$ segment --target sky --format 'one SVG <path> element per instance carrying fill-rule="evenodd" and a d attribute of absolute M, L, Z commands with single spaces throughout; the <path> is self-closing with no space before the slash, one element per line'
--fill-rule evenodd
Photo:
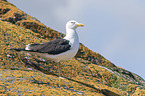
<path fill-rule="evenodd" d="M 82 43 L 91 50 L 100 54 L 113 63 L 117 66 L 121 67 L 138 75 L 145 79 L 145 24 L 145 0 L 7 0 L 23 11 L 32 16 L 35 17 L 47 26 L 52 28 L 62 33 L 65 33 L 65 25 L 67 21 L 71 20 L 75 20 L 79 22 L 84 24 L 85 26 L 77 29 L 80 41 Z"/>

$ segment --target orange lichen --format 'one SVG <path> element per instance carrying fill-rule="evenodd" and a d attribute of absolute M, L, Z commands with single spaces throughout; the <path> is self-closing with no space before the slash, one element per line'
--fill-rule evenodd
<path fill-rule="evenodd" d="M 57 64 L 50 60 L 47 60 L 36 55 L 35 56 L 26 54 L 27 53 L 16 52 L 9 49 L 14 48 L 25 47 L 25 45 L 33 43 L 39 43 L 46 42 L 53 39 L 57 38 L 61 38 L 65 36 L 65 35 L 43 25 L 40 21 L 35 18 L 30 16 L 24 12 L 15 7 L 15 6 L 4 0 L 0 0 L 0 19 L 1 17 L 0 24 L 0 65 L 0 95 L 41 95 L 54 95 L 56 96 L 61 95 L 65 96 L 72 95 L 77 95 L 84 96 L 82 95 L 91 96 L 114 96 L 112 95 L 119 96 L 126 96 L 127 92 L 135 96 L 138 95 L 144 95 L 144 87 L 143 83 L 139 80 L 139 76 L 136 75 L 122 68 L 116 66 L 102 56 L 98 53 L 92 51 L 80 43 L 79 51 L 75 58 L 65 62 L 61 62 L 62 76 L 67 79 L 62 79 L 58 78 L 58 68 Z"/>

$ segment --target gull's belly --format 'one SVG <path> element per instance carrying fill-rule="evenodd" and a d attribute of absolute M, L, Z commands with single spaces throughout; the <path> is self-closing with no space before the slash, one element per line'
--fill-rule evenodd
<path fill-rule="evenodd" d="M 74 48 L 74 49 L 66 51 L 66 52 L 59 54 L 55 55 L 51 55 L 47 54 L 43 57 L 48 58 L 49 58 L 57 62 L 62 61 L 66 61 L 71 59 L 77 54 L 78 50 L 78 48 Z"/>

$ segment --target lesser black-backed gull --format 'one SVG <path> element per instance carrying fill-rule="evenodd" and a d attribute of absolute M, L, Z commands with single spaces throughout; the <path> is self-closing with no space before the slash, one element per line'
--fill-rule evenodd
<path fill-rule="evenodd" d="M 50 59 L 56 62 L 58 62 L 58 65 L 59 76 L 61 75 L 60 70 L 60 64 L 59 62 L 61 61 L 65 61 L 69 60 L 75 56 L 78 51 L 79 47 L 79 39 L 78 35 L 76 31 L 76 28 L 80 26 L 83 27 L 84 25 L 74 20 L 69 20 L 71 21 L 67 22 L 66 27 L 66 36 L 62 39 L 57 39 L 50 41 L 40 44 L 29 44 L 25 46 L 27 47 L 23 48 L 10 48 L 13 50 L 19 51 L 23 51 L 29 53 L 38 55 L 43 57 L 46 58 Z"/>

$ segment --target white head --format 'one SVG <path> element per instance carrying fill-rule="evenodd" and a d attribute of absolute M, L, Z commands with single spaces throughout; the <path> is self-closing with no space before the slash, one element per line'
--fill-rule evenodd
<path fill-rule="evenodd" d="M 78 22 L 74 20 L 69 20 L 71 21 L 68 21 L 66 25 L 66 29 L 75 29 L 80 26 L 83 27 L 84 25 L 85 24 L 78 23 Z"/>

